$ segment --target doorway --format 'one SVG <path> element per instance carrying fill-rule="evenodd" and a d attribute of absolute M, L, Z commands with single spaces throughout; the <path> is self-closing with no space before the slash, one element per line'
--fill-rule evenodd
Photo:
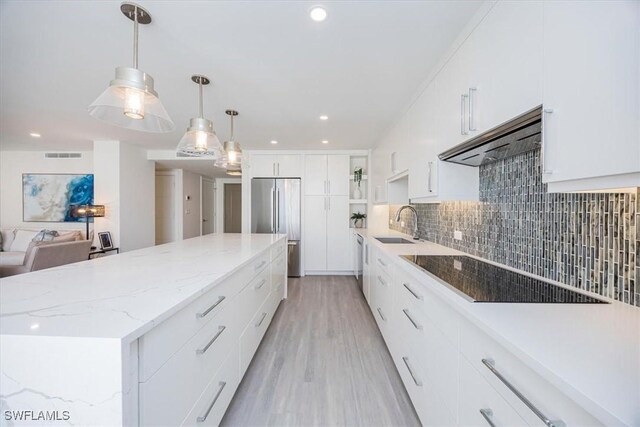
<path fill-rule="evenodd" d="M 241 233 L 241 197 L 242 193 L 241 188 L 241 184 L 235 183 L 225 183 L 223 189 L 224 187 L 224 233 Z"/>
<path fill-rule="evenodd" d="M 214 180 L 203 177 L 201 183 L 202 194 L 201 217 L 202 221 L 201 230 L 201 235 L 204 235 L 214 233 L 215 229 L 215 182 Z"/>
<path fill-rule="evenodd" d="M 175 241 L 177 236 L 176 235 L 176 176 L 171 172 L 158 172 L 155 177 L 155 244 L 158 245 Z"/>

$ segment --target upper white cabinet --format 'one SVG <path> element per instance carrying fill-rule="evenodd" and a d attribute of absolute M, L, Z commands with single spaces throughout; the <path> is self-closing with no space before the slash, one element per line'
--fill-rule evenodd
<path fill-rule="evenodd" d="M 636 186 L 640 185 L 640 1 L 608 1 L 564 2 L 543 2 L 544 14 L 543 35 L 544 61 L 542 66 L 544 79 L 544 145 L 543 149 L 544 181 L 549 183 L 549 191 L 574 191 Z"/>
<path fill-rule="evenodd" d="M 302 156 L 298 154 L 279 154 L 275 155 L 269 154 L 253 154 L 251 157 L 251 177 L 302 177 Z"/>
<path fill-rule="evenodd" d="M 349 169 L 350 165 L 350 159 L 349 155 L 314 155 L 305 155 L 305 195 L 334 195 L 349 196 L 350 173 Z"/>

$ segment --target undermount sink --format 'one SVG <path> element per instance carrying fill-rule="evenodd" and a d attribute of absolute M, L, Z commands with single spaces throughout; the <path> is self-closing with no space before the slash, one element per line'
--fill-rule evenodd
<path fill-rule="evenodd" d="M 375 237 L 375 239 L 385 244 L 412 244 L 415 242 L 399 237 Z"/>

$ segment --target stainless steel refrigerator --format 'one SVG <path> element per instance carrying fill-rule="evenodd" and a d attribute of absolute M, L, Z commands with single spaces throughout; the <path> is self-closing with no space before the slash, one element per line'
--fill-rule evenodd
<path fill-rule="evenodd" d="M 287 250 L 288 254 L 288 276 L 298 278 L 301 274 L 301 247 L 300 243 L 301 235 L 301 184 L 299 179 L 253 178 L 251 185 L 251 229 L 252 233 L 272 233 L 287 234 L 288 240 Z"/>

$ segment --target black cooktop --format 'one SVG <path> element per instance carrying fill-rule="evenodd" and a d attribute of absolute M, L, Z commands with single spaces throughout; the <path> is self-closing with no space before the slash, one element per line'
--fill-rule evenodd
<path fill-rule="evenodd" d="M 468 296 L 475 302 L 545 303 L 607 303 L 586 295 L 491 264 L 466 256 L 425 256 L 403 255 L 402 257 L 438 278 Z"/>

